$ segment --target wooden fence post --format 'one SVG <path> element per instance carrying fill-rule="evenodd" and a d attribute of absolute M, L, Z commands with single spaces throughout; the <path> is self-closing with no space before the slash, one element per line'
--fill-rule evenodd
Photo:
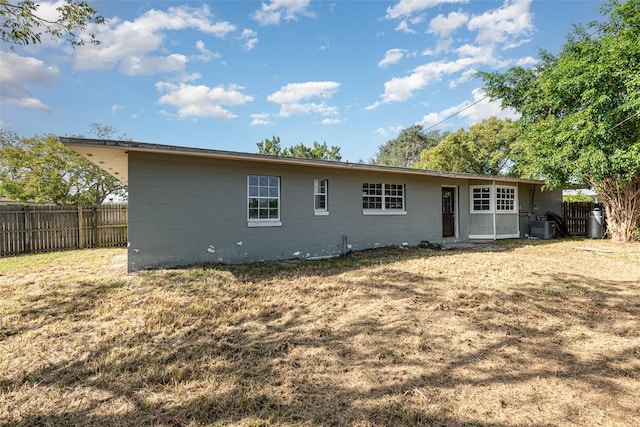
<path fill-rule="evenodd" d="M 82 206 L 78 205 L 78 214 L 77 218 L 78 224 L 78 249 L 82 249 L 84 245 L 84 240 L 83 219 L 83 213 Z"/>
<path fill-rule="evenodd" d="M 97 208 L 94 204 L 94 206 L 92 206 L 92 220 L 94 243 L 93 247 L 100 247 L 99 230 L 98 225 L 98 221 Z"/>
<path fill-rule="evenodd" d="M 30 210 L 28 205 L 25 205 L 24 212 L 24 231 L 25 229 L 24 242 L 25 252 L 27 253 L 31 252 L 31 225 Z"/>

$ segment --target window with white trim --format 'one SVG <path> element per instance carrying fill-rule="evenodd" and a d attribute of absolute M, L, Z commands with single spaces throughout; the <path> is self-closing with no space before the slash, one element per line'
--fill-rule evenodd
<path fill-rule="evenodd" d="M 470 186 L 471 204 L 471 213 L 512 213 L 517 212 L 517 187 L 513 186 L 495 185 L 497 186 L 487 185 L 478 185 L 476 186 Z"/>
<path fill-rule="evenodd" d="M 248 175 L 248 222 L 279 222 L 280 218 L 280 178 L 271 176 Z"/>
<path fill-rule="evenodd" d="M 316 214 L 320 215 L 328 213 L 328 180 L 324 179 L 314 179 L 314 210 Z"/>
<path fill-rule="evenodd" d="M 491 213 L 491 186 L 471 186 L 471 212 L 483 213 Z"/>
<path fill-rule="evenodd" d="M 496 212 L 516 212 L 516 187 L 496 186 Z"/>
<path fill-rule="evenodd" d="M 368 211 L 375 211 L 404 212 L 405 208 L 405 184 L 373 183 L 363 183 L 362 190 L 362 194 L 363 210 Z"/>

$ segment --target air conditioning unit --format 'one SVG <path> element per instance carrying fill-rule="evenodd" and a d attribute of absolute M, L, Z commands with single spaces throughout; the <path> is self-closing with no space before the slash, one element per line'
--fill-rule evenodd
<path fill-rule="evenodd" d="M 530 236 L 545 240 L 553 238 L 555 234 L 555 223 L 551 221 L 531 221 L 530 225 L 531 229 Z"/>

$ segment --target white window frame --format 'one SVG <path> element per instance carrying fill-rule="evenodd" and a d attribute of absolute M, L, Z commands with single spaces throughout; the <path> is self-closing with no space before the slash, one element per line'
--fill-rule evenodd
<path fill-rule="evenodd" d="M 247 175 L 247 221 L 249 227 L 268 227 L 281 226 L 281 180 L 279 176 L 257 175 Z M 251 218 L 251 210 L 256 208 L 252 206 L 252 202 L 255 198 L 258 202 L 258 213 L 260 209 L 259 205 L 261 200 L 277 200 L 277 217 L 273 218 Z M 268 194 L 262 196 L 260 193 L 261 188 L 266 188 L 259 183 L 262 177 L 267 179 L 267 184 L 266 189 Z M 277 194 L 275 197 L 270 194 L 270 189 L 274 187 L 270 184 L 272 179 L 277 179 Z M 251 185 L 252 176 L 258 178 L 258 186 Z M 258 190 L 258 194 L 252 194 L 252 187 L 254 187 Z M 273 209 L 268 207 L 267 210 L 271 210 Z"/>
<path fill-rule="evenodd" d="M 368 181 L 362 183 L 362 193 L 363 215 L 406 215 L 406 184 L 390 183 Z M 399 186 L 402 191 L 401 199 L 402 203 L 402 208 L 387 208 L 388 199 L 394 198 L 395 199 L 400 198 L 395 194 L 387 194 L 387 191 L 393 191 L 397 192 Z M 380 204 L 381 208 L 364 208 L 364 197 L 380 197 Z M 381 195 L 375 195 L 365 194 L 365 185 L 381 185 Z"/>
<path fill-rule="evenodd" d="M 492 185 L 472 185 L 469 187 L 470 201 L 470 214 L 487 214 L 494 213 L 493 204 L 494 197 L 493 194 Z M 476 189 L 484 189 L 488 190 L 488 198 L 480 198 L 480 200 L 488 200 L 489 209 L 485 210 L 475 208 L 475 203 L 476 198 L 474 197 L 476 193 L 473 191 Z M 480 193 L 481 195 L 484 193 Z"/>
<path fill-rule="evenodd" d="M 513 186 L 501 185 L 495 185 L 495 200 L 494 205 L 496 214 L 512 214 L 518 212 L 518 194 L 517 187 Z M 507 190 L 513 193 L 513 197 L 502 197 L 502 190 Z M 506 203 L 507 204 L 511 204 L 511 208 L 504 209 L 500 206 Z"/>
<path fill-rule="evenodd" d="M 314 179 L 314 213 L 316 216 L 329 215 L 328 196 L 329 198 L 328 187 L 328 179 Z M 324 208 L 318 206 L 318 198 L 324 198 Z M 324 185 L 324 192 L 322 192 L 322 182 Z"/>
<path fill-rule="evenodd" d="M 497 184 L 494 182 L 491 184 L 469 185 L 470 201 L 470 214 L 484 214 L 492 216 L 492 223 L 493 233 L 486 235 L 469 235 L 469 239 L 491 239 L 516 238 L 520 236 L 520 232 L 519 221 L 516 221 L 517 231 L 513 234 L 508 234 L 498 235 L 496 219 L 498 215 L 513 215 L 517 220 L 519 211 L 518 192 L 518 185 L 513 185 Z M 474 195 L 473 188 L 488 188 L 490 196 L 489 201 L 490 210 L 474 210 Z M 512 209 L 498 209 L 498 193 L 498 189 L 506 189 L 513 190 L 513 198 L 505 199 L 510 201 L 513 200 L 513 204 Z M 501 197 L 499 200 L 504 200 Z"/>
<path fill-rule="evenodd" d="M 518 186 L 502 185 L 494 185 L 488 184 L 486 185 L 472 185 L 469 187 L 470 199 L 470 214 L 513 214 L 518 212 Z M 474 189 L 487 189 L 489 197 L 480 200 L 488 200 L 489 204 L 489 210 L 481 210 L 475 209 L 475 197 Z M 508 190 L 513 192 L 513 198 L 504 198 L 498 195 L 503 191 L 501 190 Z M 502 209 L 500 205 L 502 201 L 507 202 L 512 205 L 509 209 Z"/>

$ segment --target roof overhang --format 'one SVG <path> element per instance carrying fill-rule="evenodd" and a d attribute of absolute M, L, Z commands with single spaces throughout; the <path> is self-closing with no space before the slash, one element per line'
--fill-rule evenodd
<path fill-rule="evenodd" d="M 91 139 L 67 137 L 58 137 L 63 144 L 126 184 L 128 183 L 128 153 L 133 152 L 142 152 L 163 154 L 238 161 L 252 161 L 260 163 L 265 163 L 348 170 L 370 171 L 427 176 L 458 179 L 491 180 L 506 182 L 515 182 L 536 184 L 543 185 L 543 181 L 473 174 L 435 171 L 431 170 L 376 165 L 311 159 L 305 159 L 226 151 L 126 141 Z"/>

